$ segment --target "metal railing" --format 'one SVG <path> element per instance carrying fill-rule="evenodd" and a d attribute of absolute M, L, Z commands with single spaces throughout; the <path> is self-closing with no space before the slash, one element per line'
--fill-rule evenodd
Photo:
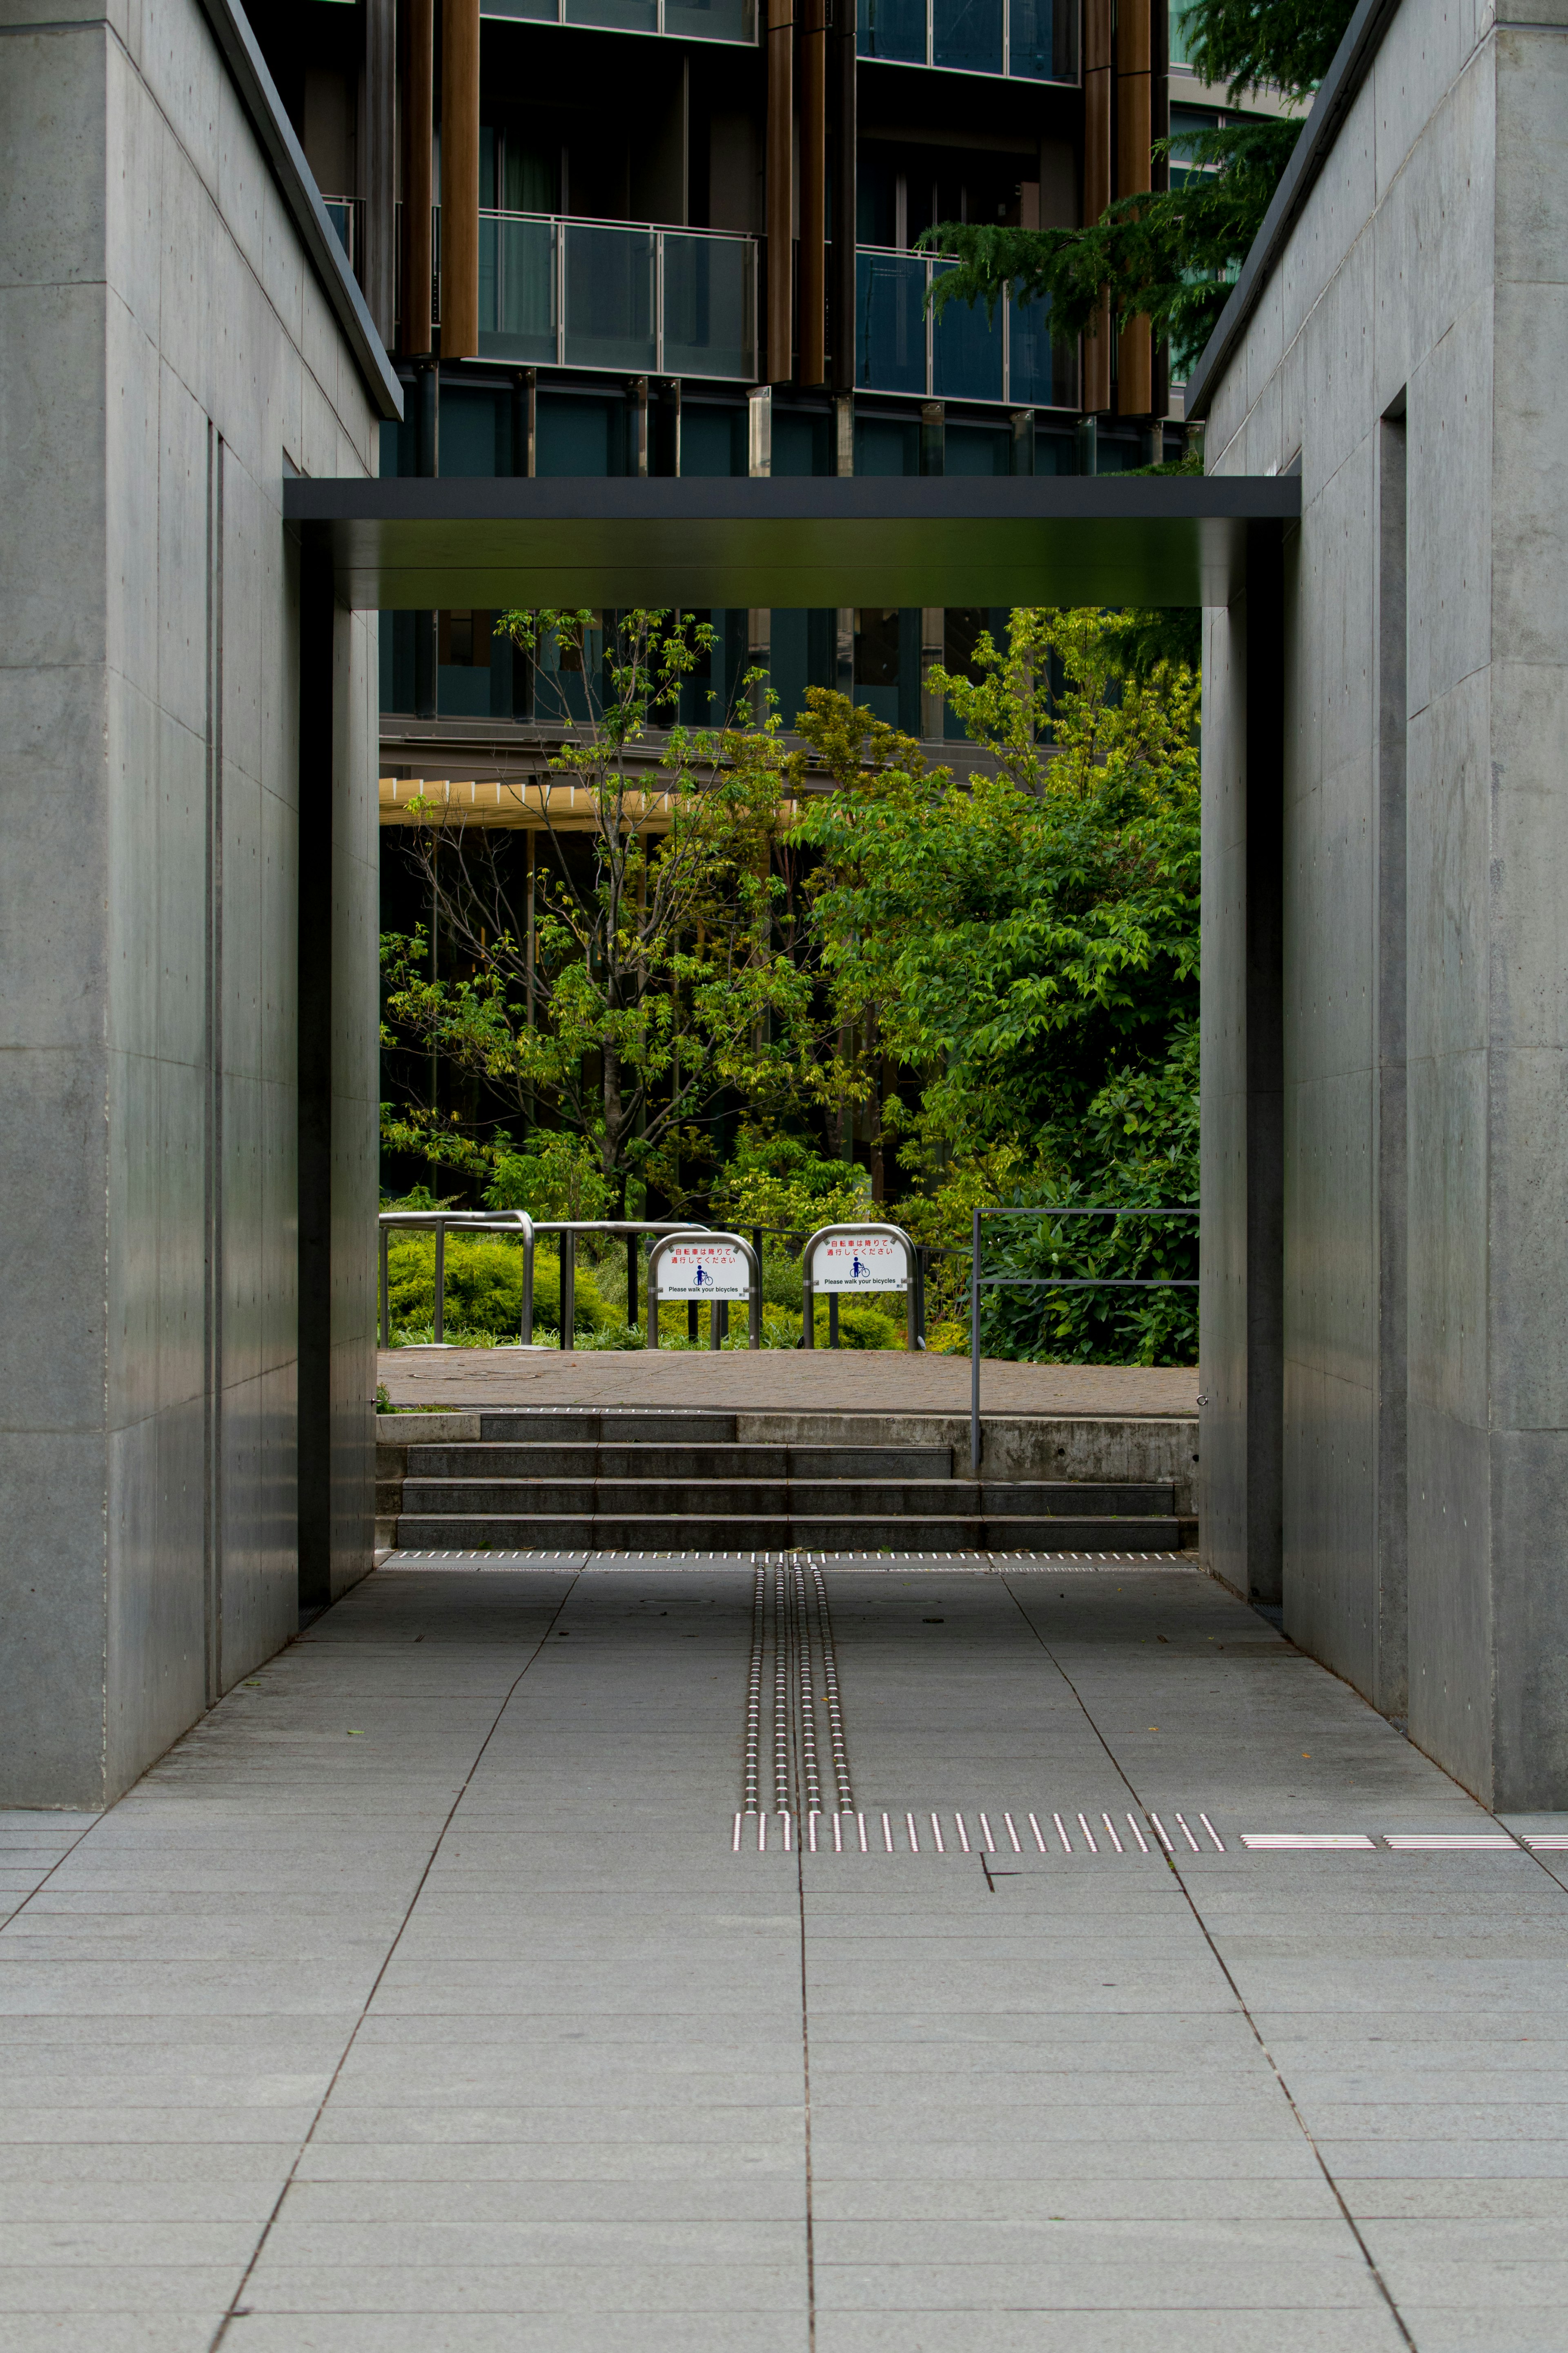
<path fill-rule="evenodd" d="M 752 0 L 481 0 L 481 17 L 573 26 L 726 43 L 755 43 L 757 14 Z"/>
<path fill-rule="evenodd" d="M 647 1234 L 657 1238 L 708 1231 L 695 1220 L 536 1220 L 521 1211 L 389 1210 L 379 1213 L 379 1345 L 390 1346 L 389 1260 L 390 1234 L 397 1229 L 435 1231 L 432 1345 L 445 1345 L 446 1235 L 448 1229 L 465 1233 L 491 1231 L 523 1241 L 523 1284 L 519 1345 L 533 1345 L 535 1255 L 540 1236 L 560 1237 L 560 1347 L 570 1350 L 574 1335 L 576 1246 L 580 1234 L 619 1235 L 627 1238 L 628 1325 L 635 1328 L 637 1321 L 637 1237 Z"/>
<path fill-rule="evenodd" d="M 648 1255 L 647 1345 L 656 1351 L 659 1345 L 660 1270 L 667 1258 L 684 1243 L 705 1252 L 717 1249 L 732 1262 L 735 1252 L 740 1254 L 746 1271 L 745 1298 L 748 1310 L 748 1347 L 757 1351 L 762 1344 L 761 1254 L 742 1235 L 722 1230 L 688 1229 L 659 1236 Z M 728 1306 L 735 1293 L 721 1299 L 713 1296 L 710 1302 L 710 1350 L 719 1350 L 728 1332 Z M 678 1276 L 668 1287 L 677 1300 L 689 1305 L 689 1335 L 695 1338 L 694 1319 L 700 1312 L 701 1293 Z M 698 1267 L 699 1282 L 705 1271 Z"/>
<path fill-rule="evenodd" d="M 1011 295 L 990 319 L 984 306 L 952 301 L 937 315 L 927 308 L 927 291 L 935 279 L 956 264 L 927 253 L 858 245 L 855 374 L 857 386 L 934 398 L 1077 409 L 1079 369 L 1078 342 L 1052 339 L 1049 299 L 1023 303 Z"/>
<path fill-rule="evenodd" d="M 1197 1278 L 1154 1278 L 984 1275 L 982 1271 L 982 1219 L 989 1217 L 1021 1218 L 1100 1217 L 1152 1219 L 1200 1217 L 1198 1207 L 1137 1208 L 1129 1207 L 976 1208 L 973 1214 L 971 1286 L 971 1476 L 979 1477 L 981 1466 L 981 1416 L 980 1291 L 987 1287 L 1027 1288 L 1058 1291 L 1099 1288 L 1198 1288 Z"/>
<path fill-rule="evenodd" d="M 857 45 L 858 55 L 885 61 L 1037 80 L 1076 83 L 1079 78 L 1078 10 L 1071 0 L 858 0 Z"/>
<path fill-rule="evenodd" d="M 747 235 L 486 209 L 479 218 L 479 353 L 483 357 L 635 374 L 644 372 L 752 382 L 756 377 L 759 240 Z"/>
<path fill-rule="evenodd" d="M 343 248 L 351 269 L 357 277 L 361 270 L 363 239 L 363 200 L 351 196 L 323 194 L 321 200 L 323 207 Z"/>
<path fill-rule="evenodd" d="M 521 1234 L 524 1250 L 524 1345 L 531 1338 L 532 1284 L 535 1228 L 525 1211 L 471 1212 L 455 1211 L 393 1211 L 379 1213 L 379 1345 L 390 1347 L 389 1259 L 390 1233 L 396 1229 L 435 1231 L 433 1345 L 445 1345 L 445 1240 L 448 1229 L 468 1232 L 490 1230 L 514 1237 Z"/>

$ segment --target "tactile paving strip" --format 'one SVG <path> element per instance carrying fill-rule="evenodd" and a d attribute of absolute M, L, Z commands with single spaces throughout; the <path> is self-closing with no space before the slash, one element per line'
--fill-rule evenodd
<path fill-rule="evenodd" d="M 1206 1813 L 1194 1815 L 1209 1843 L 1199 1841 L 1183 1811 L 1171 1813 L 1173 1834 L 1158 1811 L 1126 1812 L 1120 1821 L 1103 1809 L 1097 1813 L 1008 1808 L 856 1810 L 848 1805 L 831 1814 L 810 1809 L 803 1815 L 784 1808 L 767 1814 L 749 1806 L 734 1814 L 731 1833 L 731 1852 L 796 1852 L 876 1854 L 1006 1854 L 1153 1856 L 1228 1851 Z"/>

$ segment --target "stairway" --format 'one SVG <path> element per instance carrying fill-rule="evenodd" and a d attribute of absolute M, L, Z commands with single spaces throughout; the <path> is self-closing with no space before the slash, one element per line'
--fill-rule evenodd
<path fill-rule="evenodd" d="M 378 1447 L 378 1541 L 406 1550 L 753 1551 L 792 1548 L 834 1551 L 1174 1551 L 1195 1540 L 1195 1524 L 1178 1516 L 1171 1481 L 973 1480 L 954 1467 L 954 1449 L 944 1445 L 737 1442 L 735 1417 L 704 1411 L 545 1409 L 481 1413 L 477 1441 L 421 1443 Z"/>

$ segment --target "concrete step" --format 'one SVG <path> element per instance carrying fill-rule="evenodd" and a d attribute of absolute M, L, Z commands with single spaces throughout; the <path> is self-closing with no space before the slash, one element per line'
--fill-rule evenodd
<path fill-rule="evenodd" d="M 1182 1548 L 1184 1523 L 1170 1518 L 874 1517 L 795 1517 L 780 1514 L 405 1514 L 399 1519 L 397 1543 L 405 1550 L 749 1551 L 795 1547 L 836 1551 L 1175 1551 Z"/>
<path fill-rule="evenodd" d="M 531 1443 L 410 1445 L 406 1476 L 412 1480 L 455 1479 L 665 1478 L 691 1481 L 857 1477 L 948 1479 L 952 1470 L 952 1449 L 933 1446 L 800 1446 L 764 1444 L 707 1444 Z"/>
<path fill-rule="evenodd" d="M 1154 1482 L 1123 1486 L 1058 1482 L 974 1482 L 965 1480 L 662 1478 L 533 1479 L 431 1478 L 410 1476 L 403 1487 L 403 1513 L 420 1516 L 551 1514 L 595 1514 L 763 1515 L 844 1517 L 1173 1517 L 1170 1488 Z"/>
<path fill-rule="evenodd" d="M 704 1445 L 734 1443 L 736 1434 L 735 1416 L 700 1411 L 654 1411 L 626 1408 L 598 1410 L 580 1409 L 542 1409 L 482 1412 L 479 1417 L 479 1438 L 482 1442 L 516 1443 L 529 1442 L 680 1444 Z"/>

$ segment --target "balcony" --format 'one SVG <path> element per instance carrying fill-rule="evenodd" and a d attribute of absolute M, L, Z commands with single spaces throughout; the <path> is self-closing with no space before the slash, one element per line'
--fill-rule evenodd
<path fill-rule="evenodd" d="M 1049 301 L 1021 302 L 1010 298 L 991 321 L 983 307 L 952 304 L 935 319 L 926 310 L 926 291 L 934 276 L 952 265 L 924 254 L 858 247 L 857 256 L 856 386 L 953 401 L 995 402 L 1020 407 L 1078 407 L 1079 365 L 1076 342 L 1054 342 L 1049 332 Z"/>
<path fill-rule="evenodd" d="M 706 231 L 621 225 L 516 213 L 481 212 L 479 228 L 479 352 L 483 357 L 584 368 L 753 381 L 756 374 L 757 241 L 748 237 Z"/>
<path fill-rule="evenodd" d="M 861 58 L 973 73 L 1068 83 L 1079 79 L 1078 10 L 1072 0 L 858 0 L 857 48 Z"/>
<path fill-rule="evenodd" d="M 363 237 L 363 200 L 346 195 L 323 194 L 321 201 L 329 221 L 342 246 L 351 269 L 358 276 L 362 267 Z"/>
<path fill-rule="evenodd" d="M 755 0 L 481 0 L 481 16 L 489 18 L 606 29 L 647 35 L 668 35 L 693 40 L 751 45 L 756 42 Z"/>

